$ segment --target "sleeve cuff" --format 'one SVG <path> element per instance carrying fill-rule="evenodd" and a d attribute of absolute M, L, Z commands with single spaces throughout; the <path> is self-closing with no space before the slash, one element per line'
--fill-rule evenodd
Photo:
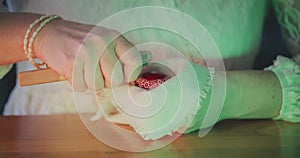
<path fill-rule="evenodd" d="M 297 58 L 299 58 L 300 56 L 297 57 L 293 60 L 282 56 L 278 56 L 273 65 L 265 69 L 273 71 L 277 76 L 280 81 L 280 82 L 282 89 L 283 98 L 282 99 L 282 106 L 279 115 L 276 117 L 272 119 L 276 120 L 282 120 L 292 122 L 300 122 L 300 67 L 297 63 Z"/>
<path fill-rule="evenodd" d="M 10 65 L 6 65 L 0 66 L 0 79 L 1 79 L 9 72 L 12 67 L 12 64 L 8 64 Z"/>

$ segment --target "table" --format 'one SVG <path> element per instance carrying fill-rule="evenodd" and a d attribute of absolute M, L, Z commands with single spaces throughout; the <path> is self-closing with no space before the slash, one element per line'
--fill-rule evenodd
<path fill-rule="evenodd" d="M 182 157 L 186 158 L 191 157 L 257 157 L 300 157 L 300 124 L 294 124 L 286 122 L 267 120 L 226 120 L 216 124 L 209 134 L 202 138 L 197 137 L 199 132 L 183 135 L 173 142 L 164 148 L 149 152 L 143 153 L 136 153 L 121 151 L 115 149 L 107 146 L 99 141 L 85 128 L 78 115 L 54 115 L 50 116 L 0 116 L 0 158 L 19 157 L 51 157 L 59 158 L 62 157 L 98 157 L 131 157 L 135 158 L 146 157 L 144 158 L 152 157 L 156 158 L 165 157 Z"/>

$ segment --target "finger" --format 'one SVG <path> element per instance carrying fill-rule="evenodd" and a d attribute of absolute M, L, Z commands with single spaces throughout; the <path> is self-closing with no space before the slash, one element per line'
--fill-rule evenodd
<path fill-rule="evenodd" d="M 74 88 L 75 89 L 79 91 L 83 91 L 87 90 L 87 86 L 85 82 L 84 75 L 84 68 L 83 70 L 84 64 L 83 59 L 81 55 L 84 52 L 79 52 L 73 64 L 73 68 L 72 72 L 71 81 L 68 79 L 71 84 Z"/>
<path fill-rule="evenodd" d="M 105 81 L 104 80 L 105 84 L 106 87 L 110 87 L 120 85 L 123 81 L 124 80 L 122 66 L 115 53 L 113 49 L 113 44 L 106 49 L 100 60 L 100 64 L 101 70 L 103 74 Z"/>
<path fill-rule="evenodd" d="M 140 51 L 142 59 L 143 66 L 146 66 L 152 59 L 152 53 L 148 51 Z"/>
<path fill-rule="evenodd" d="M 142 64 L 143 64 L 141 56 L 138 50 L 134 47 L 132 43 L 131 43 L 122 36 L 120 36 L 116 41 L 116 45 L 115 50 L 119 58 L 124 65 L 124 74 L 125 80 L 126 82 L 130 82 L 136 80 L 142 70 Z"/>
<path fill-rule="evenodd" d="M 92 42 L 88 44 L 87 44 L 85 49 L 87 53 L 85 54 L 84 73 L 84 77 L 87 87 L 92 90 L 98 90 L 104 88 L 104 81 L 103 76 L 100 69 L 99 62 L 98 62 L 102 52 L 100 48 L 98 48 L 99 44 L 93 44 Z"/>
<path fill-rule="evenodd" d="M 99 90 L 103 88 L 104 88 L 104 81 L 103 76 L 100 69 L 99 63 L 96 60 L 96 65 L 95 62 L 87 62 L 85 65 L 85 70 L 87 71 L 84 71 L 84 76 L 87 87 L 92 90 Z M 95 64 L 92 64 L 93 63 Z"/>

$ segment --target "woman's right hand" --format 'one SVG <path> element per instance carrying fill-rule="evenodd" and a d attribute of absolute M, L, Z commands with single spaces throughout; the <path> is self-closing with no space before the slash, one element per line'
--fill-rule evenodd
<path fill-rule="evenodd" d="M 138 50 L 126 39 L 117 31 L 102 27 L 101 26 L 87 25 L 60 19 L 56 19 L 45 26 L 40 32 L 34 41 L 33 48 L 35 55 L 47 64 L 51 68 L 67 79 L 74 88 L 80 91 L 83 91 L 87 89 L 98 90 L 107 87 L 117 86 L 124 82 L 130 82 L 135 80 L 139 75 L 141 71 L 142 59 Z"/>
<path fill-rule="evenodd" d="M 210 98 L 209 98 L 213 75 L 213 70 L 201 66 L 181 58 L 172 57 L 156 62 L 158 63 L 150 63 L 148 66 L 154 69 L 148 69 L 146 66 L 144 70 L 151 70 L 165 74 L 171 78 L 166 81 L 155 88 L 147 90 L 134 86 L 128 85 L 124 85 L 107 90 L 102 91 L 101 96 L 106 97 L 108 101 L 112 102 L 111 104 L 107 103 L 103 104 L 107 107 L 114 105 L 119 111 L 122 117 L 122 121 L 126 122 L 133 127 L 138 134 L 145 140 L 153 140 L 158 139 L 166 135 L 169 135 L 176 131 L 181 133 L 194 131 L 202 127 L 201 125 L 206 116 L 207 111 L 209 107 Z M 210 122 L 205 124 L 205 128 L 213 125 L 214 124 Z"/>

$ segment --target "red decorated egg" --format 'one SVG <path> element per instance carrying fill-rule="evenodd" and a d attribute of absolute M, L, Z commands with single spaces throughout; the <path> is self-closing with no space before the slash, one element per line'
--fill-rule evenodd
<path fill-rule="evenodd" d="M 157 87 L 158 86 L 169 79 L 170 79 L 170 77 L 163 73 L 153 71 L 151 72 L 146 72 L 141 75 L 135 82 L 135 85 L 141 88 L 148 90 L 150 90 Z"/>

